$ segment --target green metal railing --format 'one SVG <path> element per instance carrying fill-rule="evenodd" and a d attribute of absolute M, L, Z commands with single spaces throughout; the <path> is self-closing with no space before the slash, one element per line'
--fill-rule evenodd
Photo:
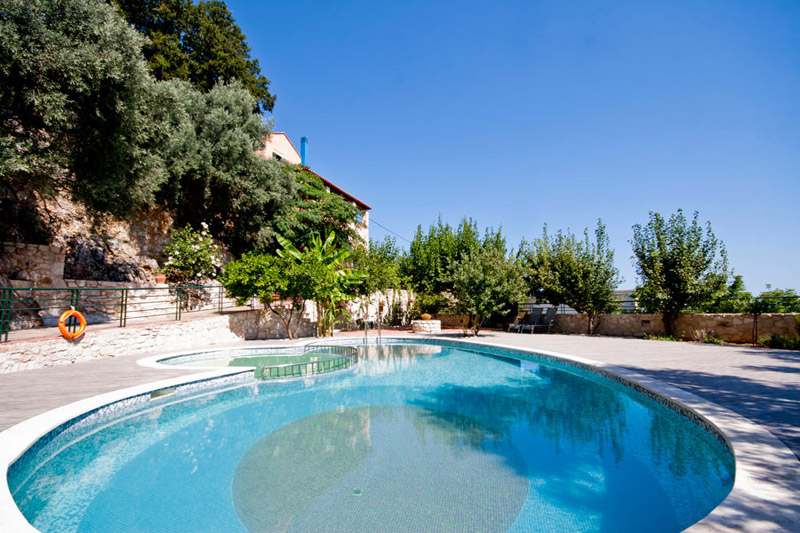
<path fill-rule="evenodd" d="M 276 365 L 259 365 L 256 369 L 254 374 L 257 379 L 274 379 L 300 377 L 325 373 L 348 368 L 358 362 L 358 349 L 350 346 L 322 345 L 305 346 L 304 354 L 318 354 L 326 358 L 323 359 Z"/>
<path fill-rule="evenodd" d="M 126 327 L 129 320 L 159 319 L 180 321 L 186 313 L 212 312 L 221 313 L 231 310 L 243 308 L 226 295 L 223 287 L 216 285 L 165 287 L 19 287 L 0 287 L 0 342 L 7 342 L 11 331 L 39 328 L 55 327 L 61 313 L 72 308 L 82 313 L 90 324 L 117 323 L 119 327 Z M 253 309 L 259 307 L 253 299 L 246 307 Z M 74 327 L 72 323 L 68 323 L 68 327 Z"/>

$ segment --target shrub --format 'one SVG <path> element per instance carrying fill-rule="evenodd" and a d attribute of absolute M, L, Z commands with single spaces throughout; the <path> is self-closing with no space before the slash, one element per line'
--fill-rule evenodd
<path fill-rule="evenodd" d="M 692 334 L 692 340 L 703 343 L 716 344 L 725 344 L 723 340 L 720 339 L 715 331 L 702 329 L 700 330 L 695 330 Z"/>
<path fill-rule="evenodd" d="M 433 314 L 437 314 L 454 312 L 455 308 L 455 300 L 452 295 L 448 293 L 432 294 L 419 293 L 409 312 L 410 318 L 420 318 L 423 313 Z"/>
<path fill-rule="evenodd" d="M 676 338 L 672 336 L 664 335 L 650 334 L 646 333 L 641 337 L 645 340 L 667 341 L 680 342 L 680 339 Z"/>
<path fill-rule="evenodd" d="M 211 237 L 207 230 L 207 225 L 203 222 L 201 231 L 196 231 L 189 225 L 180 230 L 172 232 L 170 241 L 163 251 L 168 258 L 162 270 L 167 276 L 168 282 L 173 285 L 198 285 L 207 280 L 215 279 L 220 271 L 221 263 L 221 254 L 220 247 L 213 242 Z"/>
<path fill-rule="evenodd" d="M 770 348 L 792 350 L 800 350 L 800 337 L 787 335 L 771 335 L 773 336 L 763 338 L 759 340 L 759 343 Z"/>

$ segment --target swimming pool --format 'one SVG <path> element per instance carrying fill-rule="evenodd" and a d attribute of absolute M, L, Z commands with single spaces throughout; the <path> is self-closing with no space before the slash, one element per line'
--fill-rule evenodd
<path fill-rule="evenodd" d="M 13 496 L 26 518 L 42 531 L 604 531 L 681 531 L 710 512 L 731 490 L 734 472 L 732 454 L 715 435 L 647 396 L 601 376 L 550 358 L 448 342 L 413 343 L 396 342 L 363 348 L 358 365 L 337 373 L 269 383 L 252 382 L 246 374 L 167 394 L 135 398 L 89 415 L 51 433 L 10 467 L 8 479 Z"/>

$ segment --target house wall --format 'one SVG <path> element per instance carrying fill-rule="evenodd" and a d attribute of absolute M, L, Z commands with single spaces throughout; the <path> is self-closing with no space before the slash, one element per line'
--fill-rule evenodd
<path fill-rule="evenodd" d="M 369 242 L 369 211 L 364 211 L 362 217 L 362 224 L 358 225 L 359 224 L 354 225 L 356 232 L 363 241 L 368 244 Z"/>
<path fill-rule="evenodd" d="M 285 161 L 292 164 L 300 164 L 301 160 L 300 156 L 295 148 L 290 141 L 285 133 L 276 132 L 268 136 L 264 147 L 258 154 L 267 159 L 272 159 L 275 152 Z"/>

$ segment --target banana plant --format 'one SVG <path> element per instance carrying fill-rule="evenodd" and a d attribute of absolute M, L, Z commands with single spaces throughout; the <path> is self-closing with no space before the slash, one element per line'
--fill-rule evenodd
<path fill-rule="evenodd" d="M 364 279 L 365 274 L 345 267 L 344 262 L 351 253 L 347 250 L 337 249 L 334 245 L 336 238 L 335 232 L 331 232 L 324 241 L 319 235 L 313 234 L 310 245 L 301 251 L 287 239 L 281 236 L 276 237 L 282 248 L 277 252 L 279 256 L 293 258 L 309 278 L 311 285 L 318 318 L 318 335 L 323 336 L 332 335 L 332 331 L 337 319 L 350 320 L 349 314 L 340 308 L 339 303 L 355 298 L 349 289 Z"/>

